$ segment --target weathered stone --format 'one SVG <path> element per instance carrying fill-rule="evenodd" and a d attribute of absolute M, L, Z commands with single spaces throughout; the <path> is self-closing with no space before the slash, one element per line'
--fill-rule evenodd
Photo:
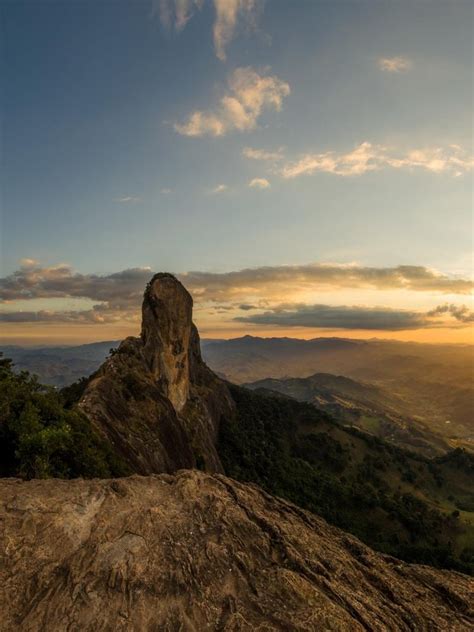
<path fill-rule="evenodd" d="M 94 425 L 111 443 L 114 449 L 130 467 L 132 471 L 142 474 L 177 471 L 176 469 L 199 466 L 208 471 L 223 472 L 215 446 L 220 419 L 232 414 L 233 404 L 226 385 L 208 369 L 201 357 L 198 332 L 192 321 L 192 298 L 180 282 L 170 274 L 160 273 L 152 278 L 145 291 L 142 309 L 142 329 L 140 338 L 127 338 L 92 378 L 79 404 Z"/>
<path fill-rule="evenodd" d="M 27 482 L 11 479 L 0 480 L 0 629 L 4 632 L 100 632 L 193 631 L 253 632 L 370 631 L 462 632 L 474 629 L 474 579 L 460 574 L 406 563 L 370 550 L 363 543 L 291 504 L 272 497 L 251 485 L 242 485 L 223 476 L 185 470 L 176 474 L 108 480 L 36 480 Z"/>
<path fill-rule="evenodd" d="M 162 273 L 154 276 L 146 289 L 142 309 L 142 329 L 141 336 L 143 343 L 143 354 L 156 382 L 160 383 L 163 393 L 171 402 L 177 412 L 181 411 L 188 400 L 190 393 L 189 359 L 192 322 L 192 297 L 182 285 L 171 274 Z"/>

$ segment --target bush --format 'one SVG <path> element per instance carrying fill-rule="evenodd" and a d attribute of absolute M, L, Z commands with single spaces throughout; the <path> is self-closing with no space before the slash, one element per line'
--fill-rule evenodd
<path fill-rule="evenodd" d="M 121 476 L 129 472 L 113 451 L 110 446 L 95 433 L 89 421 L 80 411 L 66 408 L 64 399 L 54 388 L 41 385 L 35 377 L 24 371 L 18 374 L 14 372 L 11 360 L 0 357 L 0 475 L 27 478 L 63 477 L 61 478 Z"/>

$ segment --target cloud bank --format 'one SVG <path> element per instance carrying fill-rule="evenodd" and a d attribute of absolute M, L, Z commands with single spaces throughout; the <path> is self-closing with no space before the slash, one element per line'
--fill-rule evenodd
<path fill-rule="evenodd" d="M 312 305 L 300 304 L 278 306 L 261 314 L 255 314 L 233 318 L 235 321 L 252 324 L 288 327 L 300 327 L 332 329 L 397 331 L 446 326 L 445 322 L 432 318 L 442 314 L 449 314 L 465 323 L 474 322 L 474 313 L 469 311 L 466 306 L 461 306 L 454 309 L 445 309 L 441 306 L 429 312 L 420 312 L 404 310 L 398 310 L 380 307 L 352 306 L 333 306 L 321 304 Z"/>
<path fill-rule="evenodd" d="M 423 266 L 371 267 L 343 264 L 316 263 L 296 266 L 269 266 L 222 273 L 217 273 L 193 271 L 180 275 L 180 279 L 198 300 L 220 301 L 231 300 L 244 294 L 248 296 L 271 296 L 284 292 L 302 290 L 336 290 L 346 288 L 362 288 L 379 290 L 400 289 L 421 292 L 436 292 L 448 294 L 469 294 L 474 288 L 474 281 L 451 277 Z"/>
<path fill-rule="evenodd" d="M 365 267 L 356 265 L 326 264 L 317 263 L 299 266 L 279 266 L 252 268 L 224 273 L 215 273 L 196 271 L 177 275 L 192 294 L 198 306 L 205 308 L 211 306 L 221 310 L 266 311 L 259 314 L 237 317 L 242 322 L 277 325 L 319 327 L 340 327 L 374 329 L 383 328 L 396 330 L 433 326 L 438 318 L 450 317 L 461 326 L 474 322 L 473 312 L 465 306 L 446 303 L 427 313 L 364 307 L 333 307 L 322 305 L 278 304 L 282 296 L 301 291 L 335 291 L 353 288 L 384 290 L 408 290 L 416 292 L 467 295 L 473 291 L 473 282 L 466 279 L 453 278 L 422 266 L 400 266 L 388 268 Z M 0 316 L 2 322 L 52 322 L 104 324 L 123 321 L 138 322 L 143 290 L 152 275 L 151 268 L 134 268 L 107 275 L 81 274 L 64 264 L 45 268 L 33 259 L 24 259 L 21 268 L 10 275 L 0 279 L 0 300 L 6 308 Z M 92 307 L 84 310 L 69 310 L 57 311 L 42 309 L 37 311 L 12 309 L 16 302 L 53 299 L 88 299 L 94 303 Z"/>
<path fill-rule="evenodd" d="M 232 131 L 247 131 L 256 128 L 258 120 L 265 110 L 281 111 L 283 98 L 291 94 L 289 85 L 277 77 L 269 75 L 262 75 L 249 66 L 235 69 L 228 81 L 228 90 L 221 98 L 218 105 L 215 109 L 206 111 L 197 110 L 191 113 L 184 123 L 174 123 L 174 130 L 182 135 L 191 137 L 212 136 L 217 137 L 222 136 Z"/>

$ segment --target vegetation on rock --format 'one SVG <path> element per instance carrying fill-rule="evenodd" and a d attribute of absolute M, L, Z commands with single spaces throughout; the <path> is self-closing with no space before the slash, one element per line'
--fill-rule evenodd
<path fill-rule="evenodd" d="M 116 455 L 108 442 L 104 441 L 93 429 L 89 420 L 79 411 L 67 408 L 62 397 L 55 389 L 40 384 L 35 377 L 25 371 L 14 373 L 11 360 L 0 356 L 0 476 L 14 476 L 24 478 L 35 478 L 58 477 L 65 478 L 84 477 L 88 478 L 127 475 L 128 470 Z"/>

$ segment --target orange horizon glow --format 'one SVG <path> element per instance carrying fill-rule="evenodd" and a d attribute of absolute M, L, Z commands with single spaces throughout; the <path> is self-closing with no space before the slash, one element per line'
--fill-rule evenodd
<path fill-rule="evenodd" d="M 202 339 L 224 339 L 235 338 L 247 335 L 266 338 L 277 337 L 297 338 L 306 340 L 320 337 L 364 339 L 381 339 L 398 341 L 437 344 L 474 344 L 474 326 L 454 328 L 440 328 L 399 331 L 323 329 L 319 328 L 260 326 L 247 324 L 245 327 L 235 324 L 208 325 L 195 319 Z M 31 346 L 49 346 L 85 344 L 110 340 L 121 340 L 129 336 L 139 336 L 140 328 L 135 325 L 63 325 L 51 323 L 39 325 L 35 323 L 22 323 L 21 326 L 16 324 L 3 324 L 0 346 L 10 345 Z"/>

